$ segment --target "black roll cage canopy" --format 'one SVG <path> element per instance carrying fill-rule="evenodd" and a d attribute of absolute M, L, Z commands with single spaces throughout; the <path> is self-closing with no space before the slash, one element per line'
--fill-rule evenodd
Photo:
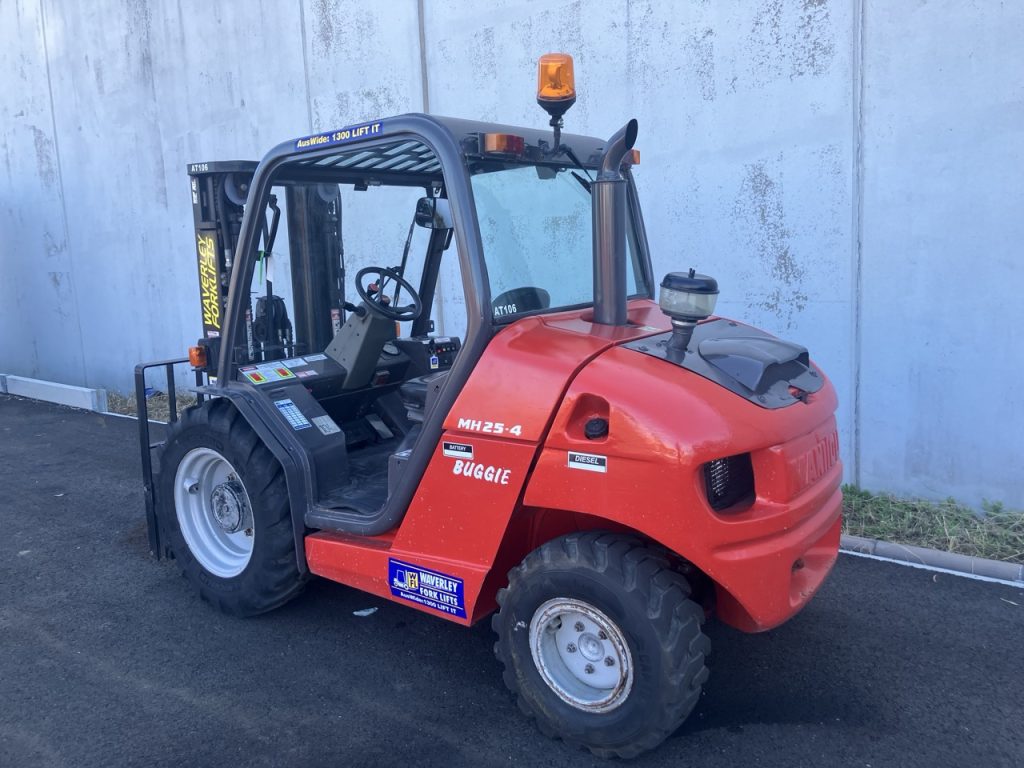
<path fill-rule="evenodd" d="M 214 368 L 203 385 L 203 369 L 195 369 L 198 401 L 210 395 L 229 399 L 284 468 L 293 520 L 296 559 L 301 572 L 308 571 L 304 551 L 305 515 L 316 495 L 315 470 L 309 456 L 290 431 L 270 428 L 276 416 L 272 404 L 249 384 L 235 380 L 232 357 L 240 331 L 245 327 L 244 308 L 265 223 L 265 211 L 272 186 L 321 182 L 418 186 L 447 197 L 451 211 L 467 309 L 466 336 L 433 409 L 423 422 L 420 436 L 408 460 L 403 477 L 383 507 L 374 514 L 339 514 L 334 517 L 349 534 L 372 535 L 391 529 L 402 519 L 443 431 L 444 419 L 463 389 L 495 331 L 487 269 L 470 180 L 470 163 L 475 160 L 560 167 L 577 166 L 576 159 L 587 169 L 598 170 L 606 142 L 592 137 L 562 134 L 558 153 L 551 149 L 551 132 L 412 113 L 286 142 L 269 151 L 256 168 L 249 187 L 232 264 L 226 304 Z M 338 154 L 342 145 L 369 149 L 404 139 L 424 145 L 432 152 L 438 167 L 407 168 L 342 168 L 317 166 L 317 162 Z M 187 360 L 167 360 L 136 366 L 136 387 L 139 406 L 140 441 L 151 551 L 159 558 L 163 553 L 156 518 L 149 426 L 144 390 L 146 369 L 166 367 L 169 391 L 174 392 L 173 367 Z M 639 296 L 653 298 L 652 266 L 638 199 L 629 167 L 624 167 L 628 214 L 632 218 L 636 249 L 634 256 L 644 282 Z M 482 152 L 484 133 L 509 133 L 524 139 L 524 152 L 518 156 Z M 435 252 L 441 232 L 432 232 L 430 251 Z M 177 410 L 171 397 L 171 422 L 177 420 Z"/>
<path fill-rule="evenodd" d="M 256 250 L 265 214 L 264 205 L 281 167 L 298 159 L 304 181 L 309 173 L 332 183 L 343 183 L 346 176 L 357 180 L 367 177 L 421 186 L 440 181 L 450 206 L 463 283 L 467 316 L 466 337 L 430 412 L 426 416 L 400 481 L 381 508 L 371 515 L 356 511 L 332 510 L 331 528 L 355 535 L 377 535 L 395 527 L 403 518 L 443 431 L 444 420 L 464 388 L 494 333 L 489 283 L 470 176 L 470 159 L 500 159 L 481 153 L 481 134 L 496 132 L 520 135 L 529 149 L 521 162 L 567 166 L 557 155 L 543 152 L 550 134 L 542 131 L 417 114 L 409 114 L 283 143 L 270 151 L 256 169 L 248 194 L 230 281 L 215 383 L 197 391 L 229 398 L 284 467 L 294 521 L 296 556 L 301 570 L 306 571 L 303 540 L 310 500 L 317 497 L 314 466 L 292 431 L 270 428 L 275 416 L 270 400 L 255 393 L 252 386 L 235 379 L 231 355 L 244 321 L 243 304 L 256 262 Z M 415 141 L 427 146 L 438 162 L 436 178 L 385 169 L 353 173 L 335 168 L 317 169 L 312 164 L 338 153 L 340 144 L 369 148 L 399 139 Z M 651 265 L 638 202 L 631 177 L 626 176 L 646 296 L 652 297 Z M 600 139 L 565 135 L 562 140 L 585 165 L 597 165 L 604 145 Z M 288 177 L 294 177 L 295 169 L 289 168 Z M 506 162 L 518 159 L 507 155 Z"/>
<path fill-rule="evenodd" d="M 361 188 L 373 184 L 421 187 L 443 193 L 449 201 L 454 219 L 454 234 L 463 278 L 467 316 L 467 334 L 461 362 L 469 364 L 467 375 L 492 334 L 493 319 L 490 309 L 490 289 L 470 181 L 469 161 L 481 160 L 562 167 L 574 165 L 565 151 L 553 152 L 550 131 L 414 113 L 410 113 L 284 142 L 270 150 L 256 168 L 248 193 L 230 283 L 216 370 L 218 386 L 225 386 L 233 377 L 231 355 L 242 324 L 243 302 L 236 301 L 251 280 L 264 212 L 263 202 L 274 185 L 293 183 L 351 183 Z M 407 171 L 383 167 L 360 168 L 357 163 L 350 168 L 319 164 L 349 147 L 366 150 L 405 139 L 427 146 L 437 161 L 426 168 Z M 637 238 L 637 260 L 643 274 L 646 297 L 653 298 L 652 266 L 635 186 L 628 168 L 624 172 L 629 184 L 629 208 Z M 606 143 L 598 138 L 562 133 L 559 148 L 568 148 L 588 169 L 597 169 Z M 519 157 L 483 152 L 483 135 L 489 133 L 512 134 L 524 138 L 525 150 Z"/>

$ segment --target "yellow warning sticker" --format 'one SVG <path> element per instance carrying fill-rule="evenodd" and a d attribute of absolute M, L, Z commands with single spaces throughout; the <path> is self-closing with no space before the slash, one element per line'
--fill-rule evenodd
<path fill-rule="evenodd" d="M 220 303 L 216 257 L 215 252 L 215 239 L 211 233 L 200 233 L 197 237 L 197 249 L 199 260 L 199 273 L 201 296 L 204 326 L 214 329 L 220 330 Z"/>
<path fill-rule="evenodd" d="M 261 384 L 297 378 L 295 373 L 286 366 L 276 363 L 271 363 L 255 366 L 250 366 L 239 370 L 244 377 L 254 384 Z"/>

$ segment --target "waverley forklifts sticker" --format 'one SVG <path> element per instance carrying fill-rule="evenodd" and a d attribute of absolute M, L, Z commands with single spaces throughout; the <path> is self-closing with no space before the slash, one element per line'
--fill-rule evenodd
<path fill-rule="evenodd" d="M 391 558 L 389 558 L 389 585 L 393 596 L 425 606 L 441 612 L 462 618 L 466 618 L 463 580 L 444 574 Z"/>

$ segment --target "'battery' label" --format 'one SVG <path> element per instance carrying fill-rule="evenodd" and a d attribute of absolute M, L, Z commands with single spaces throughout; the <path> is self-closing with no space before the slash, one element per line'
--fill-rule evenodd
<path fill-rule="evenodd" d="M 473 445 L 454 442 L 443 441 L 443 455 L 446 457 L 459 458 L 472 460 L 474 455 Z"/>

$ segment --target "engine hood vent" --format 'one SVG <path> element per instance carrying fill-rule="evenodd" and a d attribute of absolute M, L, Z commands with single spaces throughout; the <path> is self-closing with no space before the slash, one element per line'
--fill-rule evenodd
<path fill-rule="evenodd" d="M 671 332 L 626 343 L 624 347 L 661 359 L 711 380 L 761 407 L 772 409 L 790 406 L 822 388 L 825 379 L 811 366 L 807 349 L 799 345 L 777 339 L 762 331 L 727 320 L 721 319 L 696 325 L 685 356 L 673 355 L 669 349 Z"/>

